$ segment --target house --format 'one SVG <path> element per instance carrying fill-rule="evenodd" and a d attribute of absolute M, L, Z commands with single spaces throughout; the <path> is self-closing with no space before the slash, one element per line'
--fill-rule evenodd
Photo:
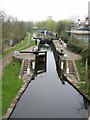
<path fill-rule="evenodd" d="M 85 40 L 87 43 L 90 37 L 90 26 L 88 16 L 85 21 L 81 22 L 79 20 L 79 23 L 77 22 L 76 26 L 72 28 L 70 32 L 71 32 L 71 37 L 74 37 L 78 39 L 79 40 Z"/>
<path fill-rule="evenodd" d="M 90 38 L 90 0 L 88 3 L 88 17 L 83 21 L 82 22 L 79 18 L 76 24 L 75 23 L 75 27 L 72 28 L 70 32 L 71 34 L 71 38 L 72 36 L 78 39 L 79 40 L 86 40 L 84 41 L 88 42 Z"/>

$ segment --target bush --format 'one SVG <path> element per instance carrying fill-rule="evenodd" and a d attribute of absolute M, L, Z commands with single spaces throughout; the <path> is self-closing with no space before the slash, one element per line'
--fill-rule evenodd
<path fill-rule="evenodd" d="M 81 59 L 77 60 L 75 62 L 79 75 L 81 81 L 85 81 L 86 78 L 85 73 L 85 64 L 83 64 Z"/>
<path fill-rule="evenodd" d="M 69 49 L 69 50 L 78 54 L 81 54 L 82 50 L 86 48 L 87 46 L 85 42 L 86 41 L 80 40 L 75 39 L 77 38 L 71 37 L 73 38 L 70 37 L 68 41 L 67 46 Z"/>

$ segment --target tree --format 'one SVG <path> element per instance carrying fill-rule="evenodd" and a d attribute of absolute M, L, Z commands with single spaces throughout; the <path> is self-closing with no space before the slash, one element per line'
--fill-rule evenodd
<path fill-rule="evenodd" d="M 67 40 L 68 34 L 66 33 L 66 29 L 67 31 L 71 29 L 72 21 L 68 20 L 61 20 L 59 21 L 58 21 L 56 25 L 55 30 L 61 37 L 61 38 L 65 40 L 66 38 Z"/>
<path fill-rule="evenodd" d="M 55 30 L 56 22 L 54 20 L 50 19 L 47 20 L 46 29 L 49 31 L 55 32 Z"/>
<path fill-rule="evenodd" d="M 90 53 L 89 55 L 90 51 L 90 48 L 88 47 L 87 49 L 83 50 L 82 55 L 82 61 L 84 65 L 85 63 L 86 69 L 86 78 L 87 88 L 90 89 Z"/>
<path fill-rule="evenodd" d="M 8 15 L 3 11 L 0 11 L 0 15 L 2 22 L 2 48 L 4 52 L 4 48 L 6 48 L 8 44 L 7 44 L 9 40 L 13 40 L 15 44 L 16 43 L 20 41 L 21 41 L 22 36 L 26 36 L 25 35 L 28 30 L 30 33 L 31 29 L 32 31 L 33 23 L 30 22 L 18 21 L 17 18 L 13 18 L 12 16 Z"/>
<path fill-rule="evenodd" d="M 38 29 L 46 29 L 46 23 L 47 25 L 46 21 L 38 21 L 40 22 L 36 22 L 35 25 Z"/>
<path fill-rule="evenodd" d="M 24 24 L 26 24 L 26 28 L 28 32 L 32 32 L 34 24 L 32 24 L 34 23 L 29 21 Z"/>

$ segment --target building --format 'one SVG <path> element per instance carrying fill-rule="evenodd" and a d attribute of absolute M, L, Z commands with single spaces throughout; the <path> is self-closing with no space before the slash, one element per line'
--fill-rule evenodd
<path fill-rule="evenodd" d="M 90 38 L 90 0 L 88 3 L 88 16 L 85 20 L 81 21 L 79 18 L 76 24 L 75 22 L 75 26 L 71 29 L 70 34 L 71 32 L 71 37 L 74 37 L 79 40 L 85 40 L 83 41 L 88 42 Z"/>
<path fill-rule="evenodd" d="M 90 21 L 90 0 L 88 3 L 88 15 Z"/>
<path fill-rule="evenodd" d="M 76 25 L 76 26 L 71 29 L 71 38 L 72 36 L 80 40 L 85 40 L 87 43 L 89 38 L 88 35 L 90 35 L 90 27 L 89 27 L 87 22 L 85 20 L 84 22 L 80 22 L 82 23 Z"/>

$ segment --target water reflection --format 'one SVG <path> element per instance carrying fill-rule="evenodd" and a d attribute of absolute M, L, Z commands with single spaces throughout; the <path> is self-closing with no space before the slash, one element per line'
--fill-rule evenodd
<path fill-rule="evenodd" d="M 80 118 L 80 120 L 83 116 L 86 110 L 84 106 L 84 101 L 82 96 L 70 85 L 65 81 L 65 84 L 63 85 L 61 80 L 60 80 L 56 70 L 56 66 L 53 53 L 51 50 L 47 50 L 47 63 L 46 61 L 47 68 L 46 72 L 42 73 L 44 74 L 39 74 L 35 77 L 35 81 L 32 81 L 18 103 L 12 115 L 11 114 L 11 118 Z M 46 50 L 45 48 L 44 50 Z"/>

